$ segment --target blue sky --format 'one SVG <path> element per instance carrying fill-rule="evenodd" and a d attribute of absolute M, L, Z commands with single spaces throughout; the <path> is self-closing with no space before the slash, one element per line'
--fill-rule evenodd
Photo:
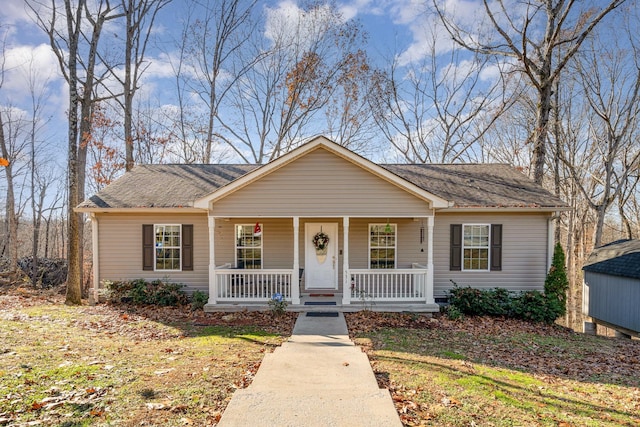
<path fill-rule="evenodd" d="M 380 1 L 357 0 L 337 3 L 345 19 L 358 19 L 369 36 L 368 50 L 371 57 L 388 57 L 399 53 L 403 62 L 420 59 L 424 52 L 424 32 L 429 23 L 424 13 L 424 2 L 408 0 L 390 0 Z M 33 65 L 39 78 L 48 80 L 52 87 L 51 102 L 64 101 L 65 97 L 58 85 L 59 74 L 57 60 L 50 50 L 46 36 L 33 22 L 26 7 L 24 0 L 3 0 L 0 10 L 0 22 L 3 32 L 7 33 L 6 44 L 7 73 L 3 88 L 4 95 L 3 102 L 10 98 L 12 105 L 22 105 L 22 95 L 26 94 L 25 67 Z M 164 32 L 167 37 L 173 31 L 179 30 L 179 19 L 184 3 L 180 0 L 175 0 L 172 4 L 161 12 L 158 30 Z M 154 64 L 147 72 L 146 79 L 151 80 L 160 77 L 166 77 L 169 73 L 159 52 L 152 52 L 146 57 Z M 267 7 L 280 12 L 295 11 L 298 7 L 294 0 L 259 2 L 260 7 Z M 55 109 L 59 111 L 59 104 Z"/>
<path fill-rule="evenodd" d="M 43 116 L 49 120 L 44 138 L 50 146 L 60 147 L 55 151 L 60 155 L 66 154 L 66 110 L 68 105 L 67 88 L 61 77 L 57 60 L 50 48 L 45 33 L 34 24 L 24 0 L 3 0 L 0 16 L 1 31 L 6 35 L 5 80 L 0 93 L 0 103 L 28 111 L 30 80 L 46 90 L 46 102 Z M 428 53 L 427 39 L 438 26 L 433 16 L 429 17 L 426 11 L 429 1 L 395 0 L 373 1 L 369 0 L 337 1 L 337 7 L 345 20 L 354 19 L 360 22 L 368 37 L 367 49 L 370 60 L 379 64 L 388 64 L 391 58 L 397 57 L 399 65 L 408 65 L 421 62 Z M 151 48 L 145 58 L 150 64 L 144 75 L 142 87 L 138 94 L 139 98 L 147 96 L 160 103 L 171 104 L 171 99 L 163 99 L 163 93 L 172 93 L 173 72 L 166 58 L 167 46 L 171 46 L 170 40 L 180 31 L 185 4 L 182 0 L 176 0 L 160 12 L 156 28 L 160 40 L 164 40 L 165 52 L 157 48 Z M 269 8 L 271 16 L 295 16 L 301 9 L 295 0 L 258 2 L 258 7 Z M 447 7 L 455 7 L 461 20 L 474 19 L 480 3 L 476 1 L 450 0 Z M 438 49 L 441 53 L 450 49 L 449 37 L 440 29 Z M 103 40 L 116 33 L 119 29 L 107 26 Z"/>

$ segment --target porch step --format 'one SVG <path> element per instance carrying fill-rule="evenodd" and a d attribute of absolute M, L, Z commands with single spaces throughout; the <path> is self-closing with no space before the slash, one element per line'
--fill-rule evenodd
<path fill-rule="evenodd" d="M 315 306 L 321 305 L 330 306 L 335 306 L 337 305 L 336 301 L 306 301 L 305 300 L 304 305 L 311 306 L 311 305 Z"/>

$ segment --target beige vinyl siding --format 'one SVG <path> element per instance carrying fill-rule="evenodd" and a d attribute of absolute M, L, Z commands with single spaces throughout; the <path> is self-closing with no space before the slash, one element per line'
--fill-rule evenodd
<path fill-rule="evenodd" d="M 163 279 L 167 278 L 170 282 L 181 283 L 187 286 L 186 290 L 190 292 L 197 289 L 208 292 L 208 275 L 209 255 L 207 214 L 99 214 L 99 251 L 100 263 L 99 268 L 100 280 L 131 280 L 141 278 L 148 280 Z M 142 264 L 142 224 L 193 224 L 194 249 L 193 247 L 194 271 L 144 271 Z"/>
<path fill-rule="evenodd" d="M 451 280 L 457 282 L 459 286 L 470 286 L 488 289 L 499 287 L 505 287 L 511 290 L 543 290 L 547 267 L 548 251 L 547 214 L 528 213 L 500 214 L 485 214 L 473 213 L 463 214 L 441 213 L 435 215 L 434 236 L 434 296 L 443 297 L 452 286 Z M 449 271 L 450 224 L 472 224 L 502 224 L 503 239 L 502 246 L 502 271 Z"/>
<path fill-rule="evenodd" d="M 242 216 L 248 213 L 263 216 L 287 216 L 330 217 L 379 215 L 384 216 L 419 216 L 429 212 L 428 203 L 387 181 L 338 156 L 323 149 L 318 149 L 292 162 L 227 196 L 213 203 L 213 215 L 218 216 Z"/>

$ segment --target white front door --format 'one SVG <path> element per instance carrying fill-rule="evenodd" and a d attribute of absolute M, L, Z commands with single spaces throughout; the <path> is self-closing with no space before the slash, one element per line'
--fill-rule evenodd
<path fill-rule="evenodd" d="M 305 285 L 306 289 L 338 289 L 338 223 L 306 223 L 305 228 Z M 316 239 L 316 243 L 314 243 L 315 236 L 322 237 L 318 233 L 322 233 L 328 237 L 328 240 L 323 251 L 321 239 Z"/>

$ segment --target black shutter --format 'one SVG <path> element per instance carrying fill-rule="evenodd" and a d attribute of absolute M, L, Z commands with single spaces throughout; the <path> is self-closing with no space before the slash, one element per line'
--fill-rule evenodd
<path fill-rule="evenodd" d="M 154 232 L 154 228 L 153 224 L 142 224 L 142 250 L 143 270 L 149 270 L 154 271 L 154 239 L 155 241 Z"/>
<path fill-rule="evenodd" d="M 182 224 L 182 271 L 193 271 L 194 268 L 193 263 L 193 225 L 189 224 Z"/>
<path fill-rule="evenodd" d="M 491 252 L 490 257 L 491 261 L 490 270 L 493 271 L 502 271 L 502 224 L 491 224 Z"/>
<path fill-rule="evenodd" d="M 450 271 L 461 271 L 462 255 L 462 224 L 450 224 Z"/>

